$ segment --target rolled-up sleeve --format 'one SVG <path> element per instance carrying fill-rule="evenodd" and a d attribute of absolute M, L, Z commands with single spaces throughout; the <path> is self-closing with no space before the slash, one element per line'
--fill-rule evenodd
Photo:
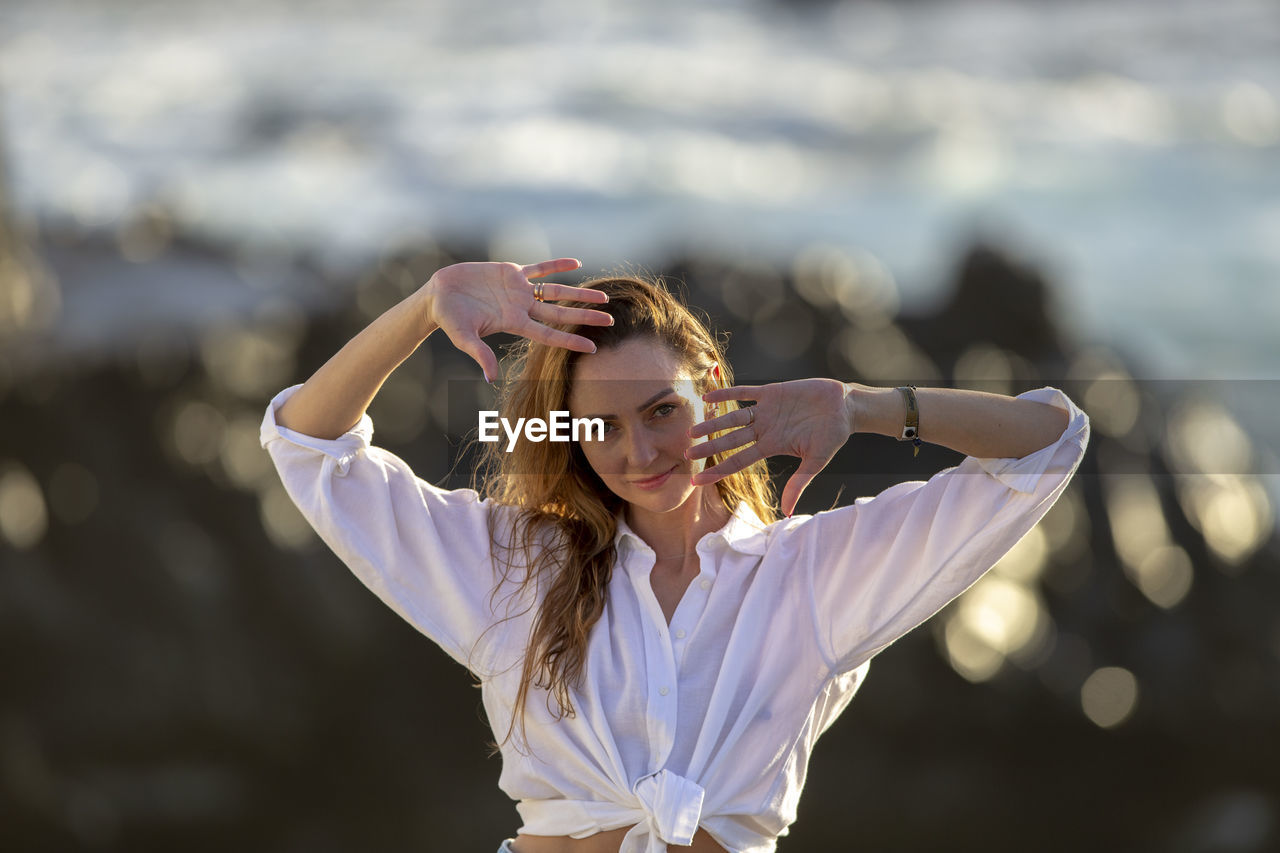
<path fill-rule="evenodd" d="M 490 603 L 498 576 L 493 566 L 489 527 L 490 514 L 511 509 L 480 498 L 473 489 L 443 490 L 417 477 L 404 460 L 372 444 L 373 424 L 367 413 L 349 432 L 331 441 L 304 435 L 276 424 L 275 412 L 301 385 L 295 385 L 277 394 L 268 407 L 261 426 L 260 441 L 271 457 L 288 494 L 321 538 L 346 565 L 380 599 L 466 667 L 475 641 L 496 619 Z"/>
<path fill-rule="evenodd" d="M 858 498 L 852 505 L 790 520 L 771 540 L 770 548 L 785 548 L 811 610 L 819 647 L 834 671 L 852 670 L 922 623 L 970 587 L 1039 522 L 1063 492 L 1080 464 L 1090 435 L 1089 417 L 1058 389 L 1046 387 L 1019 394 L 1018 398 L 1053 405 L 1068 412 L 1068 426 L 1055 442 L 1022 458 L 966 458 L 958 465 L 939 472 L 928 480 L 899 483 L 872 497 Z"/>

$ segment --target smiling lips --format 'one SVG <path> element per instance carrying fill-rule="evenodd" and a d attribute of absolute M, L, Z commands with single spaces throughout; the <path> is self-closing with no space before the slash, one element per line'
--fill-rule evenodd
<path fill-rule="evenodd" d="M 667 481 L 677 466 L 674 466 L 665 473 L 646 479 L 632 481 L 633 486 L 643 489 L 653 489 L 661 486 Z"/>

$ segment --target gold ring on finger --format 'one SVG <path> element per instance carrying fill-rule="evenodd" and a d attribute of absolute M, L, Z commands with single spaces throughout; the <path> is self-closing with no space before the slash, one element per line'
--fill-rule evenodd
<path fill-rule="evenodd" d="M 544 302 L 543 290 L 544 286 L 544 282 L 538 282 L 533 284 L 533 296 L 536 301 L 540 302 Z"/>

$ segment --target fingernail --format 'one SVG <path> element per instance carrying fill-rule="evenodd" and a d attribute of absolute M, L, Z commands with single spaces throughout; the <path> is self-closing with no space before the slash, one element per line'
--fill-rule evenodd
<path fill-rule="evenodd" d="M 591 351 L 593 354 L 597 352 L 597 348 L 593 343 L 592 351 Z"/>

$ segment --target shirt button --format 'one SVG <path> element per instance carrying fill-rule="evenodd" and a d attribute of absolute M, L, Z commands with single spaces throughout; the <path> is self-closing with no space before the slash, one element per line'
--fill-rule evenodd
<path fill-rule="evenodd" d="M 659 690 L 660 695 L 666 696 L 669 692 L 669 688 L 666 686 L 661 686 Z"/>
<path fill-rule="evenodd" d="M 704 578 L 700 582 L 701 588 L 706 589 L 710 587 L 711 583 L 709 579 Z"/>
<path fill-rule="evenodd" d="M 685 629 L 678 629 L 675 633 L 676 638 L 684 638 L 686 634 Z"/>

